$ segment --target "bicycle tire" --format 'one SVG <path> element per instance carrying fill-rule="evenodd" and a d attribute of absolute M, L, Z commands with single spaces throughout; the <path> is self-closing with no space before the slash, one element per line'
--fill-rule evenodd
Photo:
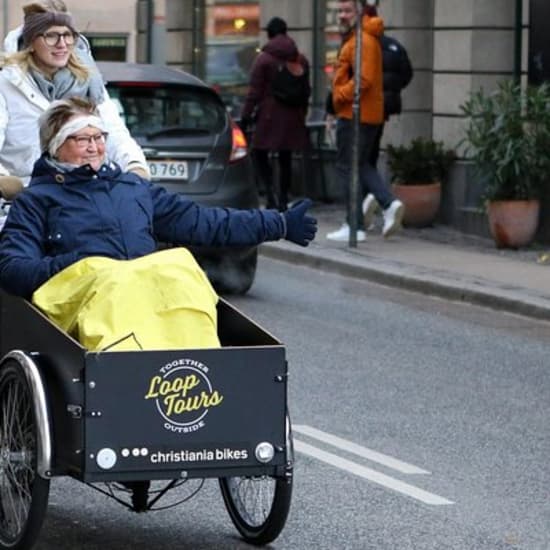
<path fill-rule="evenodd" d="M 0 369 L 0 549 L 19 550 L 29 550 L 34 545 L 41 529 L 48 503 L 50 481 L 39 476 L 37 472 L 37 458 L 40 441 L 33 404 L 33 393 L 22 367 L 15 359 L 7 359 Z"/>

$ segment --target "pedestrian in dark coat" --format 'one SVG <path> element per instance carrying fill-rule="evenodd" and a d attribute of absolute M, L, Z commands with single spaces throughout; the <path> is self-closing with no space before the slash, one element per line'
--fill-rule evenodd
<path fill-rule="evenodd" d="M 411 63 L 406 50 L 402 44 L 396 39 L 384 34 L 381 38 L 383 65 L 384 114 L 385 122 L 393 115 L 400 114 L 402 109 L 401 91 L 408 86 L 413 77 L 413 71 Z M 385 124 L 381 125 L 373 148 L 371 153 L 370 162 L 373 166 L 377 166 L 380 148 L 380 144 L 383 134 Z"/>
<path fill-rule="evenodd" d="M 386 121 L 393 115 L 400 114 L 402 109 L 401 92 L 411 82 L 413 75 L 413 69 L 406 50 L 395 38 L 383 34 L 380 40 L 382 52 L 383 78 L 384 104 L 384 121 L 378 128 L 368 159 L 369 164 L 376 169 L 380 151 L 380 147 Z M 374 193 L 368 193 L 362 204 L 362 211 L 366 228 L 372 225 L 372 218 L 380 202 Z M 365 14 L 372 16 L 377 15 L 377 10 L 375 6 L 365 6 Z"/>
<path fill-rule="evenodd" d="M 305 123 L 307 111 L 307 100 L 303 105 L 291 106 L 283 103 L 272 94 L 272 83 L 279 69 L 284 65 L 295 70 L 297 75 L 304 73 L 309 74 L 309 63 L 305 56 L 299 52 L 294 40 L 288 36 L 286 22 L 275 16 L 267 25 L 268 43 L 263 47 L 252 68 L 249 88 L 241 115 L 242 124 L 245 128 L 255 121 L 255 130 L 252 141 L 253 154 L 257 171 L 266 191 L 268 208 L 278 207 L 282 210 L 286 209 L 291 181 L 291 159 L 293 151 L 302 151 L 309 146 L 309 138 Z M 273 173 L 269 158 L 269 152 L 277 152 L 279 160 L 279 188 L 278 205 L 273 190 Z M 308 84 L 308 96 L 312 92 Z"/>

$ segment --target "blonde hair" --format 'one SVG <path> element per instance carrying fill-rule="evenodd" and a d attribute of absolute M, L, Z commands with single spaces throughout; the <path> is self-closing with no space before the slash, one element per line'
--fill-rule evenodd
<path fill-rule="evenodd" d="M 28 72 L 31 69 L 41 72 L 39 67 L 35 63 L 32 50 L 30 47 L 14 53 L 5 55 L 0 66 L 15 65 L 19 66 L 24 72 Z M 87 66 L 83 64 L 75 53 L 71 51 L 66 67 L 75 77 L 79 81 L 85 81 L 91 76 L 91 72 Z"/>

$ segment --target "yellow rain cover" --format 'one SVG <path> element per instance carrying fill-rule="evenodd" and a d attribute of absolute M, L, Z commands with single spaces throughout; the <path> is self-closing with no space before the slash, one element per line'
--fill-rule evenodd
<path fill-rule="evenodd" d="M 217 317 L 216 306 L 218 298 L 206 276 L 189 251 L 183 248 L 172 248 L 132 260 L 118 260 L 102 257 L 88 257 L 70 266 L 57 274 L 35 291 L 32 300 L 50 319 L 91 351 L 110 350 L 108 351 L 211 348 L 220 346 L 217 334 Z"/>

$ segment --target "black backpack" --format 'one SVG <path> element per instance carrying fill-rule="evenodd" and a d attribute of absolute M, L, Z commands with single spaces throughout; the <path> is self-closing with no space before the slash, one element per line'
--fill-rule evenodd
<path fill-rule="evenodd" d="M 292 107 L 303 107 L 307 106 L 311 90 L 309 82 L 309 74 L 307 69 L 301 62 L 292 62 L 286 61 L 278 64 L 276 72 L 271 84 L 271 94 L 280 102 L 285 105 Z"/>

